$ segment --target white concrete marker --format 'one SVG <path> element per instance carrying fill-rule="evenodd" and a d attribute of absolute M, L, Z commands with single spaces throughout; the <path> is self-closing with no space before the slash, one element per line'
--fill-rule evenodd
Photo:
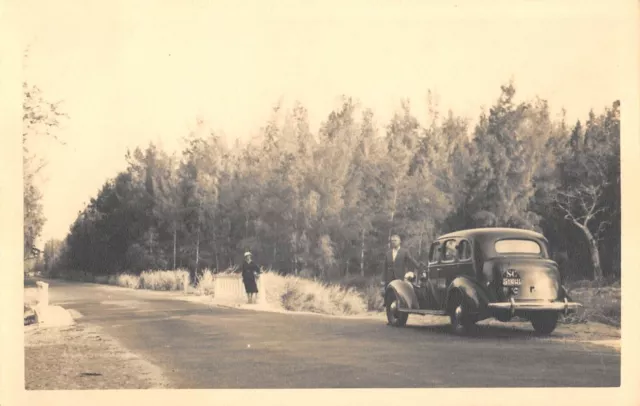
<path fill-rule="evenodd" d="M 38 291 L 37 306 L 47 307 L 49 304 L 48 283 L 43 282 L 41 281 L 37 281 L 36 283 Z"/>

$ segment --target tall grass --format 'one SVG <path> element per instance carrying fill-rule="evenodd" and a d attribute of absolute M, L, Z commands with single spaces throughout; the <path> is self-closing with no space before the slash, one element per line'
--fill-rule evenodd
<path fill-rule="evenodd" d="M 292 275 L 282 276 L 268 269 L 260 278 L 260 284 L 264 292 L 264 297 L 268 303 L 290 311 L 303 311 L 335 315 L 350 315 L 367 313 L 367 303 L 364 297 L 353 288 L 348 288 L 335 284 L 324 283 L 320 281 L 297 277 Z"/>
<path fill-rule="evenodd" d="M 572 300 L 579 302 L 583 305 L 577 312 L 566 317 L 563 321 L 566 323 L 575 323 L 598 322 L 618 327 L 621 327 L 621 289 L 620 282 L 616 281 L 610 284 L 605 284 L 588 281 L 570 282 L 567 287 L 568 293 Z"/>
<path fill-rule="evenodd" d="M 139 276 L 135 275 L 125 274 L 120 274 L 116 275 L 110 275 L 107 282 L 108 284 L 128 288 L 135 289 L 139 288 L 140 284 L 140 280 Z"/>
<path fill-rule="evenodd" d="M 215 296 L 215 286 L 214 273 L 210 269 L 206 269 L 196 276 L 196 293 L 200 295 L 204 295 Z"/>
<path fill-rule="evenodd" d="M 362 295 L 367 305 L 367 310 L 373 312 L 378 312 L 383 310 L 384 306 L 384 301 L 380 289 L 380 283 L 382 280 L 380 276 L 370 276 L 348 275 L 336 281 L 342 286 L 354 289 Z"/>
<path fill-rule="evenodd" d="M 176 270 L 170 271 L 156 270 L 154 271 L 145 271 L 140 274 L 139 283 L 140 288 L 144 289 L 166 291 L 185 290 L 188 286 L 190 282 L 189 276 L 189 272 L 185 270 Z"/>

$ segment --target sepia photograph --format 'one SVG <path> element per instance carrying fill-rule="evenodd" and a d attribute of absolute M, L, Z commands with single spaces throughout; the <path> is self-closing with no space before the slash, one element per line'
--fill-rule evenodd
<path fill-rule="evenodd" d="M 629 47 L 622 44 L 637 16 L 627 14 L 624 3 L 558 1 L 468 2 L 321 2 L 141 1 L 122 2 L 26 0 L 20 22 L 22 162 L 23 244 L 23 337 L 24 391 L 34 392 L 134 390 L 323 389 L 621 388 L 622 274 L 635 272 L 622 258 L 622 248 L 621 123 L 639 112 L 626 105 Z M 517 404 L 518 394 L 492 404 Z M 301 391 L 302 404 L 315 402 Z"/>

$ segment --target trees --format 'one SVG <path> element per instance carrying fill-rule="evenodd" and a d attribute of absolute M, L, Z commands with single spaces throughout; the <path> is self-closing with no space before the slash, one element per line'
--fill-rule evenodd
<path fill-rule="evenodd" d="M 569 143 L 569 152 L 563 157 L 562 164 L 563 168 L 560 186 L 556 192 L 553 200 L 565 219 L 581 231 L 587 243 L 593 269 L 593 275 L 596 280 L 602 280 L 604 275 L 601 265 L 599 246 L 604 236 L 607 227 L 613 227 L 619 230 L 620 214 L 620 104 L 617 100 L 603 115 L 597 117 L 591 111 L 584 135 L 582 133 L 582 126 L 579 121 L 574 128 Z M 619 235 L 610 237 L 619 239 Z"/>
<path fill-rule="evenodd" d="M 588 120 L 569 131 L 564 118 L 553 120 L 544 99 L 516 102 L 514 84 L 502 86 L 500 96 L 469 135 L 468 121 L 450 111 L 442 117 L 432 102 L 426 124 L 422 125 L 405 100 L 380 134 L 374 113 L 347 96 L 325 119 L 316 134 L 310 129 L 307 109 L 299 102 L 287 110 L 278 105 L 256 138 L 229 146 L 201 120 L 186 139 L 183 152 L 170 155 L 153 145 L 129 152 L 127 168 L 107 182 L 79 215 L 66 238 L 64 255 L 74 267 L 97 272 L 136 271 L 153 267 L 186 267 L 195 272 L 204 268 L 224 269 L 237 263 L 245 250 L 252 250 L 257 261 L 285 273 L 306 274 L 332 279 L 350 272 L 369 277 L 379 272 L 379 256 L 387 247 L 390 234 L 398 232 L 414 255 L 420 257 L 434 235 L 472 226 L 511 226 L 543 230 L 555 247 L 566 254 L 574 277 L 588 277 L 581 259 L 587 253 L 598 275 L 619 274 L 620 219 L 619 162 L 619 103 L 599 116 L 592 112 Z"/>
<path fill-rule="evenodd" d="M 58 140 L 54 130 L 59 126 L 61 117 L 66 116 L 59 108 L 59 103 L 52 103 L 46 100 L 39 88 L 23 82 L 23 132 L 22 136 L 23 148 L 23 193 L 24 215 L 23 221 L 24 233 L 24 260 L 39 252 L 35 247 L 35 242 L 40 235 L 46 220 L 43 213 L 42 202 L 42 195 L 37 185 L 37 176 L 45 165 L 45 161 L 34 154 L 31 147 L 38 139 L 52 137 Z"/>
<path fill-rule="evenodd" d="M 515 87 L 511 84 L 502 88 L 502 93 L 496 104 L 491 108 L 488 116 L 483 115 L 475 131 L 474 143 L 475 149 L 472 168 L 466 182 L 467 196 L 465 206 L 470 216 L 468 225 L 483 226 L 503 226 L 529 228 L 537 227 L 539 220 L 538 214 L 530 210 L 530 204 L 535 192 L 534 177 L 540 162 L 540 155 L 544 152 L 541 147 L 546 141 L 550 134 L 546 104 L 514 103 Z"/>

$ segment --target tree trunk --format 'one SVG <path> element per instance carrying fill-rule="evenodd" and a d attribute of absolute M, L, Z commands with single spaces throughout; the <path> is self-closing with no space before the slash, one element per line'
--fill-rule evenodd
<path fill-rule="evenodd" d="M 297 225 L 297 221 L 294 221 L 294 242 L 293 257 L 294 269 L 294 273 L 297 277 L 298 273 L 298 263 L 297 259 L 298 249 L 298 238 Z"/>
<path fill-rule="evenodd" d="M 390 216 L 390 223 L 388 239 L 387 243 L 389 248 L 390 248 L 390 240 L 393 232 L 395 215 L 396 208 L 397 202 L 397 185 L 395 186 L 392 204 L 392 208 Z"/>
<path fill-rule="evenodd" d="M 215 258 L 216 270 L 219 271 L 219 258 L 218 253 L 217 240 L 216 235 L 214 230 L 213 235 L 213 246 Z"/>
<path fill-rule="evenodd" d="M 277 255 L 277 242 L 275 242 L 274 245 L 273 252 L 272 267 L 275 267 Z"/>
<path fill-rule="evenodd" d="M 361 246 L 360 267 L 360 273 L 361 277 L 364 277 L 364 261 L 365 241 L 365 230 L 366 229 L 362 228 L 361 233 Z"/>
<path fill-rule="evenodd" d="M 228 266 L 230 269 L 233 265 L 233 256 L 231 246 L 231 234 L 232 228 L 231 221 L 228 217 L 227 222 L 228 226 L 227 239 L 227 250 L 228 262 Z"/>
<path fill-rule="evenodd" d="M 174 220 L 173 233 L 173 267 L 174 271 L 176 269 L 176 265 L 177 237 L 177 227 Z"/>
<path fill-rule="evenodd" d="M 200 234 L 200 230 L 199 227 L 197 233 L 196 252 L 196 260 L 195 269 L 196 273 L 198 271 L 199 261 L 199 254 Z"/>
<path fill-rule="evenodd" d="M 574 221 L 574 224 L 582 230 L 588 242 L 589 246 L 589 250 L 593 267 L 593 274 L 594 280 L 598 281 L 602 281 L 604 279 L 602 270 L 600 262 L 600 258 L 597 240 L 593 236 L 587 226 Z"/>

